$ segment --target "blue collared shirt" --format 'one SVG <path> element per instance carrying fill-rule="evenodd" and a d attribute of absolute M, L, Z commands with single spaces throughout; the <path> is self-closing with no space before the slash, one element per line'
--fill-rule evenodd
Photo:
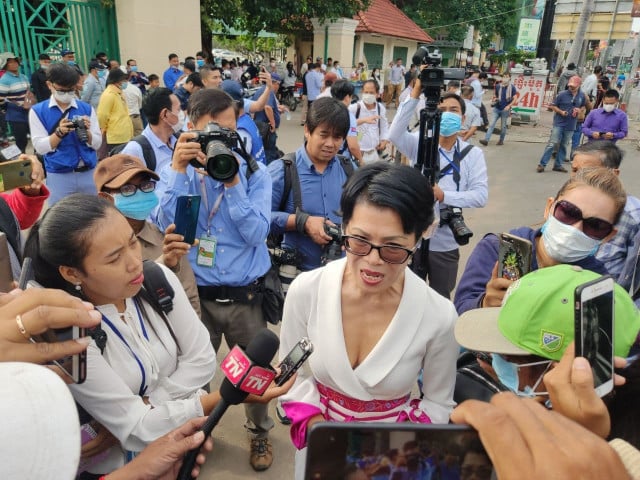
<path fill-rule="evenodd" d="M 247 163 L 241 159 L 239 173 L 240 183 L 228 189 L 222 183 L 196 173 L 195 169 L 189 165 L 186 173 L 180 173 L 171 168 L 171 164 L 166 164 L 160 172 L 161 178 L 156 190 L 160 203 L 160 208 L 154 220 L 162 230 L 174 221 L 177 198 L 182 195 L 202 195 L 195 238 L 200 238 L 207 233 L 210 214 L 218 197 L 222 194 L 218 210 L 211 219 L 209 230 L 211 235 L 217 238 L 214 267 L 203 267 L 196 263 L 198 247 L 191 248 L 188 255 L 198 286 L 246 286 L 265 274 L 271 266 L 266 240 L 269 230 L 270 206 L 272 192 L 270 176 L 263 165 L 246 180 Z"/>
<path fill-rule="evenodd" d="M 182 70 L 173 67 L 169 67 L 163 74 L 163 81 L 166 87 L 173 91 L 176 82 L 183 74 Z"/>
<path fill-rule="evenodd" d="M 315 70 L 311 70 L 306 75 L 307 95 L 308 101 L 313 101 L 317 99 L 322 87 L 323 79 L 322 73 Z"/>
<path fill-rule="evenodd" d="M 296 162 L 300 183 L 303 211 L 312 216 L 323 217 L 340 226 L 342 218 L 336 213 L 340 208 L 340 200 L 343 186 L 347 179 L 345 172 L 337 158 L 332 159 L 322 173 L 318 172 L 308 156 L 304 146 L 296 150 Z M 307 235 L 303 235 L 295 231 L 284 232 L 289 215 L 295 211 L 293 199 L 293 186 L 289 194 L 284 211 L 278 211 L 284 191 L 284 163 L 280 161 L 273 161 L 267 167 L 273 182 L 273 192 L 271 202 L 271 232 L 278 234 L 284 233 L 283 245 L 296 249 L 302 257 L 301 270 L 306 271 L 319 267 L 323 247 L 317 244 Z"/>
<path fill-rule="evenodd" d="M 565 116 L 555 113 L 553 120 L 553 127 L 560 127 L 566 131 L 571 130 L 571 131 L 575 130 L 577 122 L 577 116 L 572 116 L 572 112 L 573 108 L 581 108 L 585 106 L 586 102 L 586 97 L 582 91 L 578 90 L 575 95 L 568 90 L 565 90 L 558 94 L 552 104 L 564 112 L 568 112 L 568 116 Z"/>
<path fill-rule="evenodd" d="M 147 127 L 142 131 L 142 135 L 148 139 L 156 158 L 156 166 L 155 170 L 157 173 L 161 172 L 165 165 L 170 164 L 173 153 L 173 149 L 177 140 L 174 135 L 171 135 L 170 140 L 170 146 L 165 143 L 151 130 L 151 126 L 147 124 Z M 120 153 L 132 155 L 133 156 L 143 160 L 146 164 L 147 162 L 143 155 L 143 150 L 139 143 L 130 140 Z"/>

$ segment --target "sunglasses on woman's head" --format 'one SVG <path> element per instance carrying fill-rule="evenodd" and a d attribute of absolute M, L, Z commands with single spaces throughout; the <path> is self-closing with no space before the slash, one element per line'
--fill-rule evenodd
<path fill-rule="evenodd" d="M 580 208 L 568 201 L 564 200 L 560 200 L 556 202 L 553 212 L 553 216 L 559 221 L 568 225 L 573 225 L 582 220 L 582 231 L 588 236 L 599 241 L 603 239 L 612 232 L 614 225 L 605 220 L 594 217 L 584 218 Z"/>

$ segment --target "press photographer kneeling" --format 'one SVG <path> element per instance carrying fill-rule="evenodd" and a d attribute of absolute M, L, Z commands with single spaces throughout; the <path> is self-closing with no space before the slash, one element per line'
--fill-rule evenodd
<path fill-rule="evenodd" d="M 488 197 L 487 170 L 483 153 L 480 148 L 471 146 L 458 137 L 465 111 L 465 101 L 454 93 L 447 93 L 439 97 L 440 88 L 437 84 L 433 95 L 427 96 L 427 110 L 431 103 L 439 103 L 438 108 L 441 113 L 438 151 L 440 168 L 436 168 L 435 183 L 433 187 L 435 198 L 439 203 L 440 225 L 429 242 L 427 277 L 431 288 L 448 298 L 456 283 L 459 255 L 458 245 L 468 241 L 469 232 L 462 221 L 462 209 L 484 207 Z M 423 63 L 420 77 L 416 79 L 410 98 L 401 104 L 390 128 L 389 137 L 401 153 L 410 159 L 412 166 L 418 161 L 421 140 L 419 131 L 409 132 L 407 128 L 413 116 L 424 88 L 423 82 L 430 80 L 435 69 L 429 55 L 416 59 L 421 50 L 414 57 L 414 63 L 418 64 Z"/>

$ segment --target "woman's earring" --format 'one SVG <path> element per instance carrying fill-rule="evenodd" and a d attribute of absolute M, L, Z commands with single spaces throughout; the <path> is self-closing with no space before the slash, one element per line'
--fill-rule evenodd
<path fill-rule="evenodd" d="M 77 292 L 81 292 L 82 288 L 80 283 L 79 283 L 75 285 L 75 289 Z"/>

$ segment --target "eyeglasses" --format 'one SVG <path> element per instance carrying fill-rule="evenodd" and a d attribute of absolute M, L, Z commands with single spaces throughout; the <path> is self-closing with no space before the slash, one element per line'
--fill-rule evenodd
<path fill-rule="evenodd" d="M 565 200 L 559 200 L 554 207 L 553 215 L 556 219 L 565 224 L 569 225 L 573 225 L 582 220 L 582 231 L 588 236 L 597 240 L 601 240 L 611 233 L 614 227 L 612 223 L 595 217 L 584 218 L 581 209 L 575 205 Z"/>
<path fill-rule="evenodd" d="M 139 185 L 129 184 L 122 185 L 118 190 L 124 197 L 128 197 L 134 195 L 138 189 L 145 193 L 149 193 L 154 191 L 156 186 L 156 182 L 152 180 L 145 180 L 147 181 L 142 181 Z"/>
<path fill-rule="evenodd" d="M 75 92 L 75 89 L 66 89 L 56 88 L 54 85 L 54 89 L 56 92 L 63 93 L 71 93 Z"/>
<path fill-rule="evenodd" d="M 376 249 L 381 259 L 387 263 L 392 264 L 403 264 L 409 257 L 415 253 L 417 246 L 412 249 L 409 249 L 404 247 L 391 245 L 376 245 L 364 239 L 348 235 L 343 235 L 343 240 L 346 251 L 358 256 L 365 256 L 369 254 L 372 249 Z"/>

